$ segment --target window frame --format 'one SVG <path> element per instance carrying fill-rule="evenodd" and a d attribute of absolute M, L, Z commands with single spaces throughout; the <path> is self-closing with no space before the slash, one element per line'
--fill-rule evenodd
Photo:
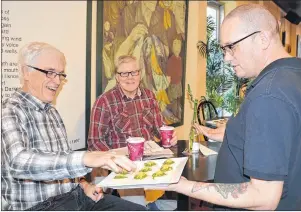
<path fill-rule="evenodd" d="M 215 1 L 208 1 L 207 3 L 207 7 L 209 7 L 215 10 L 217 15 L 216 16 L 217 24 L 216 22 L 217 27 L 216 25 L 216 30 L 217 40 L 220 40 L 220 30 L 221 24 L 224 18 L 224 5 L 219 2 L 214 0 Z"/>

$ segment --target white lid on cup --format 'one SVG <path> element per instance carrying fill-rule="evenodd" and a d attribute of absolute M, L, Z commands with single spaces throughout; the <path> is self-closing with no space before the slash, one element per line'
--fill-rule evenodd
<path fill-rule="evenodd" d="M 126 142 L 131 143 L 138 143 L 145 142 L 145 139 L 142 137 L 130 137 L 126 139 Z"/>
<path fill-rule="evenodd" d="M 174 130 L 174 127 L 170 126 L 164 126 L 160 127 L 160 130 L 164 131 L 167 130 Z"/>

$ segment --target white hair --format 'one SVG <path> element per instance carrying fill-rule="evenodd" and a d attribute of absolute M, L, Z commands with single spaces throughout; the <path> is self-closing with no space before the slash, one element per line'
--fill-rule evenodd
<path fill-rule="evenodd" d="M 19 77 L 22 84 L 23 84 L 23 72 L 22 70 L 23 66 L 28 65 L 33 65 L 34 62 L 37 57 L 38 56 L 42 53 L 48 51 L 52 51 L 56 52 L 61 55 L 62 60 L 64 64 L 65 67 L 66 63 L 66 60 L 64 54 L 59 50 L 51 45 L 47 43 L 39 42 L 32 42 L 25 45 L 20 49 L 19 54 L 18 62 L 19 64 Z"/>

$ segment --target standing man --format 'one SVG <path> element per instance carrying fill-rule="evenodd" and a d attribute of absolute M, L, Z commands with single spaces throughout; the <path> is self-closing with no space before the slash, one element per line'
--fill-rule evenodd
<path fill-rule="evenodd" d="M 100 167 L 119 172 L 123 169 L 131 171 L 135 169 L 135 165 L 128 158 L 97 151 L 91 152 L 80 151 L 74 152 L 68 142 L 64 124 L 58 112 L 51 104 L 55 97 L 62 81 L 66 79 L 65 68 L 65 55 L 50 44 L 35 42 L 26 45 L 21 49 L 19 57 L 20 71 L 22 82 L 22 88 L 14 93 L 11 98 L 5 100 L 2 107 L 2 129 L 1 150 L 2 198 L 7 204 L 7 210 L 128 210 L 145 210 L 145 208 L 130 202 L 108 195 L 103 195 L 102 190 L 86 181 L 81 177 L 90 172 L 93 167 Z"/>
<path fill-rule="evenodd" d="M 215 130 L 196 125 L 199 132 L 212 139 L 223 141 L 218 157 L 215 174 L 215 183 L 192 182 L 183 178 L 176 184 L 170 185 L 167 189 L 182 193 L 188 196 L 216 204 L 218 209 L 239 208 L 254 210 L 301 210 L 301 186 L 300 182 L 301 170 L 301 65 L 301 59 L 291 57 L 284 49 L 281 43 L 279 35 L 279 27 L 275 18 L 267 9 L 260 5 L 249 4 L 238 7 L 228 14 L 223 22 L 221 30 L 221 43 L 225 56 L 225 60 L 231 63 L 237 76 L 243 78 L 255 78 L 247 90 L 245 98 L 237 115 L 231 117 L 227 123 L 226 128 L 219 128 Z"/>

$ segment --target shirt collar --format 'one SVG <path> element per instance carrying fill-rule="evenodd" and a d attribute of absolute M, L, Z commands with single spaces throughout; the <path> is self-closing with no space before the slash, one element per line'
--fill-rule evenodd
<path fill-rule="evenodd" d="M 264 77 L 266 75 L 278 68 L 281 67 L 286 66 L 290 67 L 291 66 L 299 65 L 301 64 L 301 60 L 293 57 L 289 58 L 282 58 L 275 61 L 274 61 L 265 67 L 260 73 L 252 82 L 247 88 L 247 92 L 248 92 L 258 84 Z"/>
<path fill-rule="evenodd" d="M 22 100 L 22 103 L 29 107 L 30 107 L 36 110 L 43 110 L 47 111 L 51 106 L 51 104 L 49 103 L 45 103 L 40 100 L 32 95 L 19 89 L 19 90 L 16 91 L 16 95 Z"/>
<path fill-rule="evenodd" d="M 122 98 L 129 99 L 130 99 L 130 98 L 126 96 L 126 95 L 123 91 L 119 84 L 117 85 L 117 89 L 122 97 Z M 140 87 L 138 87 L 137 93 L 135 95 L 133 99 L 134 99 L 138 96 L 139 98 L 142 94 Z"/>

